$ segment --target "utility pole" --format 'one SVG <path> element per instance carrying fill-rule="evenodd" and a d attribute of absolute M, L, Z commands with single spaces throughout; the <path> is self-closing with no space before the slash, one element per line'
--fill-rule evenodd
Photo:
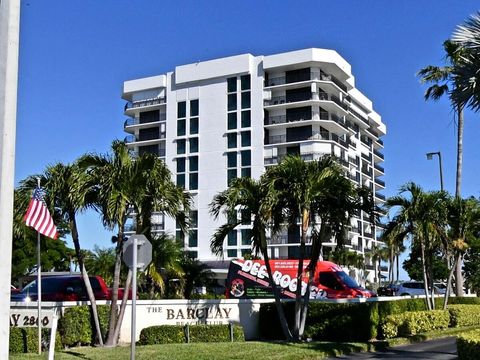
<path fill-rule="evenodd" d="M 20 0 L 0 0 L 0 214 L 0 272 L 3 276 L 0 276 L 0 359 L 9 359 L 10 288 L 12 244 L 13 206 L 16 122 L 18 70 L 19 38 L 20 8 Z"/>

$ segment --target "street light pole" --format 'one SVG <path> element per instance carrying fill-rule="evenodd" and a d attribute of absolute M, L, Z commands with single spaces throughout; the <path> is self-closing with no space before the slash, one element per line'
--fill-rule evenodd
<path fill-rule="evenodd" d="M 443 176 L 442 162 L 441 153 L 440 151 L 436 152 L 431 152 L 426 154 L 428 160 L 429 160 L 433 159 L 433 155 L 437 155 L 439 160 L 439 164 L 440 180 L 440 187 L 441 191 L 444 191 Z"/>

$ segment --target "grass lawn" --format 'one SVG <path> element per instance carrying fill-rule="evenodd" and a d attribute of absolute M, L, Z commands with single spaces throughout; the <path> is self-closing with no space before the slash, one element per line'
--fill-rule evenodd
<path fill-rule="evenodd" d="M 409 338 L 398 338 L 372 343 L 355 343 L 321 342 L 302 343 L 298 344 L 275 342 L 234 342 L 175 344 L 136 346 L 136 360 L 188 360 L 192 359 L 207 360 L 245 359 L 254 360 L 267 358 L 271 360 L 280 359 L 285 360 L 290 359 L 294 360 L 309 359 L 323 359 L 330 356 L 365 351 L 372 351 L 376 349 L 448 336 L 454 336 L 460 333 L 480 327 L 475 326 L 462 328 L 452 328 L 440 331 L 433 331 L 413 336 Z M 80 347 L 56 352 L 55 360 L 102 360 L 113 359 L 117 360 L 130 359 L 130 347 L 104 348 Z M 10 354 L 10 360 L 39 359 L 47 359 L 48 353 L 40 355 L 34 354 Z"/>
<path fill-rule="evenodd" d="M 271 359 L 322 359 L 335 354 L 367 351 L 369 345 L 362 343 L 343 343 L 317 342 L 298 344 L 272 343 L 261 342 L 237 342 L 233 343 L 208 343 L 174 344 L 142 346 L 136 346 L 136 359 L 155 360 L 200 359 L 209 360 L 242 359 L 250 359 L 255 360 L 267 357 Z M 81 359 L 96 360 L 113 359 L 117 360 L 130 359 L 130 347 L 104 348 L 77 348 L 56 352 L 55 360 L 77 360 Z M 40 356 L 35 354 L 10 354 L 10 359 L 14 360 L 27 359 L 47 359 L 47 353 Z"/>

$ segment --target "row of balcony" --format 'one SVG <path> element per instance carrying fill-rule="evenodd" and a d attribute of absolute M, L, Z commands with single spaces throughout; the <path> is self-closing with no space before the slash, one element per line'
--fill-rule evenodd
<path fill-rule="evenodd" d="M 132 143 L 144 141 L 157 140 L 161 140 L 166 138 L 166 134 L 165 132 L 161 132 L 161 133 L 154 135 L 147 135 L 142 137 L 138 137 L 134 135 L 129 135 L 125 137 L 124 141 L 128 144 L 128 143 Z"/>
<path fill-rule="evenodd" d="M 292 84 L 300 82 L 309 81 L 328 81 L 333 83 L 343 91 L 347 93 L 348 89 L 347 86 L 334 76 L 332 75 L 321 72 L 319 73 L 310 72 L 310 77 L 305 79 L 289 81 L 286 80 L 286 76 L 273 77 L 265 81 L 265 86 L 267 87 L 272 86 L 276 86 L 288 84 Z"/>
<path fill-rule="evenodd" d="M 301 118 L 293 119 L 289 118 L 285 115 L 278 115 L 274 116 L 270 116 L 264 119 L 264 125 L 272 125 L 283 124 L 289 122 L 311 121 L 313 120 L 311 116 L 308 118 Z M 352 128 L 352 124 L 345 120 L 345 117 L 342 117 L 335 114 L 324 111 L 319 112 L 319 120 L 329 121 L 333 121 L 341 126 L 346 129 Z"/>
<path fill-rule="evenodd" d="M 346 148 L 353 143 L 351 142 L 350 138 L 344 139 L 332 133 L 321 131 L 312 131 L 311 135 L 303 139 L 287 139 L 287 134 L 268 136 L 268 145 L 283 143 L 292 142 L 306 141 L 311 140 L 332 141 L 336 142 L 342 146 Z"/>

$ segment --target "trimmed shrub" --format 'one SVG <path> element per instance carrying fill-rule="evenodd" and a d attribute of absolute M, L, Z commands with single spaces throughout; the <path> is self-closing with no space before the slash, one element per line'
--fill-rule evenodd
<path fill-rule="evenodd" d="M 387 338 L 392 338 L 398 336 L 406 336 L 415 335 L 419 333 L 433 330 L 446 329 L 450 322 L 450 315 L 448 311 L 444 310 L 436 310 L 432 311 L 428 311 L 408 312 L 396 315 L 390 315 L 385 318 L 381 325 L 382 335 Z"/>
<path fill-rule="evenodd" d="M 230 341 L 230 330 L 228 325 L 189 325 L 190 338 L 190 342 L 226 342 Z M 243 328 L 240 326 L 233 326 L 233 337 L 234 341 L 244 341 L 244 337 Z"/>
<path fill-rule="evenodd" d="M 153 326 L 142 329 L 139 342 L 140 345 L 147 345 L 173 343 L 183 343 L 187 342 L 186 335 L 186 327 L 177 325 L 162 325 L 158 326 Z M 230 334 L 229 325 L 189 325 L 189 336 L 190 342 L 226 342 L 230 341 Z M 233 325 L 233 341 L 244 341 L 244 332 L 241 326 Z"/>
<path fill-rule="evenodd" d="M 65 309 L 64 315 L 59 321 L 58 329 L 61 336 L 63 345 L 69 347 L 83 345 L 91 345 L 95 343 L 95 327 L 93 319 L 91 315 L 89 306 L 78 306 Z M 108 327 L 108 317 L 109 319 L 110 306 L 106 305 L 99 305 L 97 308 L 101 330 L 105 338 Z"/>
<path fill-rule="evenodd" d="M 450 314 L 450 327 L 460 327 L 469 326 L 480 325 L 480 305 L 459 304 L 457 305 L 453 305 L 447 306 Z"/>
<path fill-rule="evenodd" d="M 459 360 L 477 360 L 480 352 L 480 331 L 478 328 L 477 330 L 473 330 L 462 334 L 457 337 L 457 352 Z"/>
<path fill-rule="evenodd" d="M 141 330 L 139 344 L 142 345 L 164 344 L 169 343 L 185 343 L 185 336 L 183 326 L 161 325 L 159 326 L 154 326 L 145 328 Z"/>
<path fill-rule="evenodd" d="M 38 350 L 38 331 L 36 327 L 26 328 L 10 327 L 9 351 L 12 353 L 36 353 Z M 48 345 L 50 341 L 50 329 L 42 329 L 42 340 Z M 56 336 L 55 350 L 60 350 L 62 346 L 60 334 L 57 331 Z"/>

